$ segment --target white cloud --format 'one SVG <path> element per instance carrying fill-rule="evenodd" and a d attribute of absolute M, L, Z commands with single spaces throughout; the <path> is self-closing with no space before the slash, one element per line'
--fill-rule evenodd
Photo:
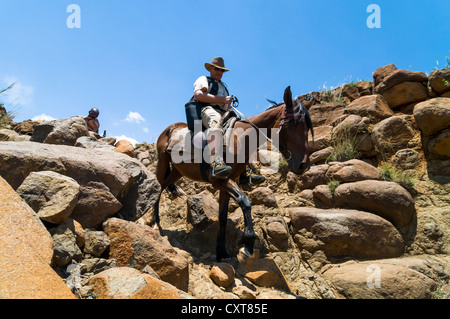
<path fill-rule="evenodd" d="M 48 121 L 57 120 L 51 116 L 45 114 L 41 114 L 36 116 L 31 119 L 33 121 Z"/>
<path fill-rule="evenodd" d="M 132 112 L 130 111 L 125 120 L 126 121 L 131 123 L 135 123 L 140 124 L 140 122 L 145 122 L 146 120 L 137 112 Z"/>
<path fill-rule="evenodd" d="M 142 130 L 145 132 L 143 133 L 149 133 L 149 128 L 148 127 L 144 127 Z"/>
<path fill-rule="evenodd" d="M 120 135 L 122 136 L 116 136 L 116 141 L 125 140 L 130 142 L 133 146 L 134 147 L 135 147 L 137 143 L 138 145 L 138 141 L 132 138 L 128 137 L 124 135 Z"/>
<path fill-rule="evenodd" d="M 15 105 L 26 106 L 32 104 L 33 100 L 34 88 L 31 86 L 25 84 L 14 77 L 8 76 L 3 77 L 3 82 L 6 87 L 14 83 L 13 87 L 2 94 L 2 98 L 4 102 L 11 105 Z"/>

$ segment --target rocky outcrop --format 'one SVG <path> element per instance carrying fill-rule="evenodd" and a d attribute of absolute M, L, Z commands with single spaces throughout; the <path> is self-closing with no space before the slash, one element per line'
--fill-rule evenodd
<path fill-rule="evenodd" d="M 144 143 L 135 147 L 114 138 L 96 138 L 83 132 L 81 121 L 74 118 L 40 126 L 35 123 L 14 124 L 0 132 L 10 142 L 0 142 L 0 174 L 7 182 L 1 184 L 0 221 L 0 297 L 87 298 L 123 299 L 134 298 L 224 298 L 228 299 L 291 298 L 448 298 L 450 277 L 449 258 L 450 231 L 446 218 L 450 203 L 448 182 L 450 177 L 448 102 L 447 69 L 434 71 L 427 77 L 424 73 L 397 69 L 394 65 L 387 65 L 374 71 L 373 80 L 346 84 L 330 91 L 312 92 L 297 98 L 309 109 L 315 131 L 315 141 L 310 140 L 311 168 L 300 177 L 286 170 L 278 153 L 260 151 L 261 169 L 267 181 L 259 186 L 246 185 L 244 189 L 252 204 L 252 216 L 256 233 L 255 256 L 259 256 L 250 269 L 241 268 L 236 257 L 241 246 L 245 221 L 241 210 L 235 202 L 230 201 L 226 232 L 226 246 L 232 258 L 221 263 L 216 262 L 215 249 L 218 227 L 218 191 L 209 185 L 182 179 L 176 185 L 184 190 L 178 194 L 163 191 L 160 206 L 162 233 L 148 226 L 152 216 L 152 206 L 160 188 L 153 174 L 157 157 L 155 145 Z M 279 171 L 264 166 L 267 157 L 281 162 Z M 73 128 L 61 128 L 73 122 Z"/>
<path fill-rule="evenodd" d="M 103 190 L 108 196 L 114 196 L 123 206 L 118 213 L 128 220 L 136 220 L 146 213 L 154 202 L 160 186 L 153 173 L 149 172 L 140 162 L 125 155 L 106 150 L 90 149 L 60 145 L 54 145 L 31 142 L 0 142 L 0 173 L 14 189 L 18 188 L 30 173 L 42 171 L 52 171 L 71 178 L 79 184 L 81 194 L 86 194 L 90 192 L 89 188 L 95 187 L 93 183 L 103 184 L 108 188 Z M 113 211 L 109 211 L 101 215 L 109 215 Z"/>

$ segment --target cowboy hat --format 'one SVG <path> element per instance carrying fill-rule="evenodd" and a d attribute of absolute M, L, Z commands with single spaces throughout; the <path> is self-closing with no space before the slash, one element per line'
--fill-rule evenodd
<path fill-rule="evenodd" d="M 209 67 L 215 67 L 224 70 L 224 72 L 227 72 L 231 70 L 225 68 L 224 59 L 221 57 L 214 57 L 211 63 L 205 63 L 205 67 L 209 72 Z"/>

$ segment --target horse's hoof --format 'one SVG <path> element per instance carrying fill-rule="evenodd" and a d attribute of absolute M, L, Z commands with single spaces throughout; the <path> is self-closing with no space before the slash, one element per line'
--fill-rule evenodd
<path fill-rule="evenodd" d="M 237 255 L 238 263 L 239 261 L 240 266 L 247 270 L 251 270 L 252 267 L 254 262 L 258 257 L 259 253 L 256 249 L 254 250 L 253 254 L 250 254 L 243 246 L 239 251 Z"/>

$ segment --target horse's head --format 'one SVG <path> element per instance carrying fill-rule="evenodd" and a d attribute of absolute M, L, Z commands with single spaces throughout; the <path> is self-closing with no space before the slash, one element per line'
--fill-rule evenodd
<path fill-rule="evenodd" d="M 298 104 L 294 107 L 291 90 L 290 87 L 287 87 L 284 94 L 284 99 L 285 105 L 280 124 L 279 141 L 281 150 L 288 163 L 289 170 L 296 174 L 300 175 L 305 172 L 310 168 L 310 163 L 308 141 L 308 132 L 311 130 L 312 137 L 314 135 L 313 128 L 310 116 L 306 108 L 300 103 L 295 103 Z"/>

